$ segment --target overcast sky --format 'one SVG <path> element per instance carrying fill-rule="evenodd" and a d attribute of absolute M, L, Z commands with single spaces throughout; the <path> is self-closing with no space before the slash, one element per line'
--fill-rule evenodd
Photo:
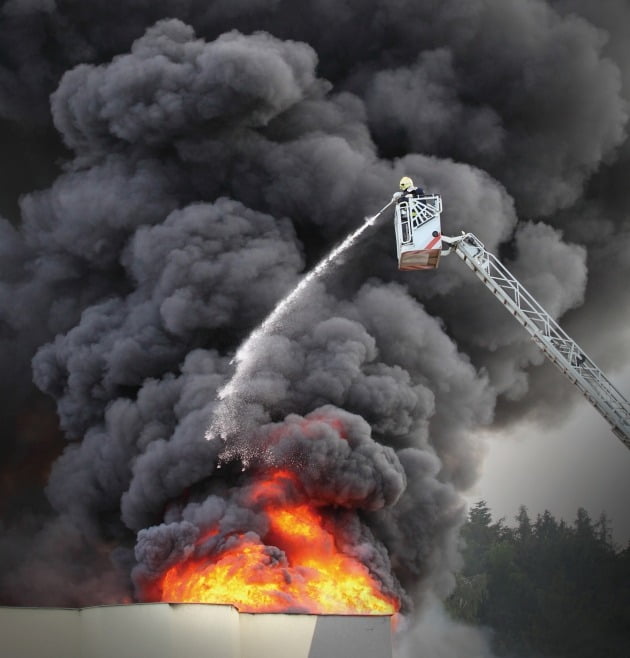
<path fill-rule="evenodd" d="M 485 499 L 492 510 L 495 521 L 503 518 L 507 525 L 515 525 L 514 518 L 520 505 L 525 505 L 532 519 L 548 509 L 558 520 L 562 517 L 569 525 L 575 520 L 578 507 L 584 507 L 596 523 L 604 510 L 612 524 L 613 539 L 618 547 L 624 547 L 630 540 L 630 516 L 627 505 L 630 488 L 628 473 L 628 449 L 608 430 L 608 425 L 589 403 L 583 402 L 570 416 L 565 424 L 545 430 L 531 424 L 516 425 L 510 432 L 483 435 L 489 446 L 481 477 L 468 494 L 471 504 Z M 619 382 L 621 390 L 627 392 L 630 378 L 627 376 Z"/>

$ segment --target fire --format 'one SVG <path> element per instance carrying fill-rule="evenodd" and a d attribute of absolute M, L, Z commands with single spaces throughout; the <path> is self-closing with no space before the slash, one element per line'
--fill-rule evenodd
<path fill-rule="evenodd" d="M 319 614 L 392 614 L 398 610 L 399 602 L 393 597 L 382 592 L 375 578 L 363 563 L 339 551 L 329 524 L 325 528 L 323 516 L 316 508 L 304 503 L 279 503 L 277 495 L 288 481 L 293 480 L 290 473 L 279 472 L 260 482 L 255 488 L 252 499 L 262 504 L 262 512 L 268 517 L 269 529 L 262 543 L 253 533 L 232 536 L 220 552 L 200 558 L 191 558 L 170 568 L 161 579 L 162 600 L 172 602 L 199 602 L 232 604 L 243 612 L 305 612 Z"/>

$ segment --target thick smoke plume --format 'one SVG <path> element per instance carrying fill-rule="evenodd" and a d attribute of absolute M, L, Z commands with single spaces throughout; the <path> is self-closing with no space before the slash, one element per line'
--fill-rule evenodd
<path fill-rule="evenodd" d="M 438 272 L 403 274 L 396 269 L 393 231 L 388 222 L 373 227 L 326 277 L 309 287 L 284 323 L 266 335 L 240 393 L 241 431 L 232 454 L 221 440 L 204 441 L 221 389 L 232 379 L 236 349 L 322 255 L 388 201 L 403 173 L 444 197 L 443 232 L 472 231 L 501 256 L 543 305 L 579 337 L 596 323 L 607 335 L 590 352 L 605 368 L 623 364 L 628 352 L 620 351 L 628 323 L 629 227 L 627 119 L 630 90 L 626 2 L 577 0 L 430 0 L 315 2 L 89 0 L 82 3 L 10 0 L 0 8 L 0 125 L 6 176 L 0 183 L 0 343 L 2 433 L 0 476 L 0 603 L 74 605 L 139 600 L 155 573 L 192 554 L 203 530 L 218 526 L 225 542 L 236 533 L 266 531 L 246 501 L 248 488 L 260 469 L 286 467 L 298 475 L 301 496 L 347 517 L 344 549 L 361 557 L 387 590 L 397 592 L 407 609 L 448 593 L 457 561 L 457 531 L 465 513 L 462 494 L 478 478 L 483 452 L 472 431 L 489 424 L 507 424 L 534 408 L 562 414 L 574 399 L 541 364 L 541 355 L 514 321 L 460 264 L 445 259 Z"/>

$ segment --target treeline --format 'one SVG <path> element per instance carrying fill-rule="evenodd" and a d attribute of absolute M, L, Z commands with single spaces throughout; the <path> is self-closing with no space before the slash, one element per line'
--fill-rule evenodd
<path fill-rule="evenodd" d="M 598 658 L 630 656 L 630 544 L 624 548 L 613 546 L 611 524 L 604 513 L 595 523 L 581 507 L 572 526 L 557 520 L 547 511 L 532 522 L 525 507 L 520 508 L 514 527 L 508 527 L 503 521 L 493 522 L 491 511 L 482 500 L 472 507 L 466 524 L 462 530 L 464 566 L 458 575 L 456 588 L 446 604 L 453 617 L 472 624 L 490 628 L 493 650 L 499 656 Z"/>

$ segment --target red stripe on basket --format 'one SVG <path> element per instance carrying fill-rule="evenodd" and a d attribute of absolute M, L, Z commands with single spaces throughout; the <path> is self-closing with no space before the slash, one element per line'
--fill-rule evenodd
<path fill-rule="evenodd" d="M 435 237 L 426 245 L 425 249 L 431 249 L 441 238 L 441 234 L 437 234 L 439 235 Z"/>

